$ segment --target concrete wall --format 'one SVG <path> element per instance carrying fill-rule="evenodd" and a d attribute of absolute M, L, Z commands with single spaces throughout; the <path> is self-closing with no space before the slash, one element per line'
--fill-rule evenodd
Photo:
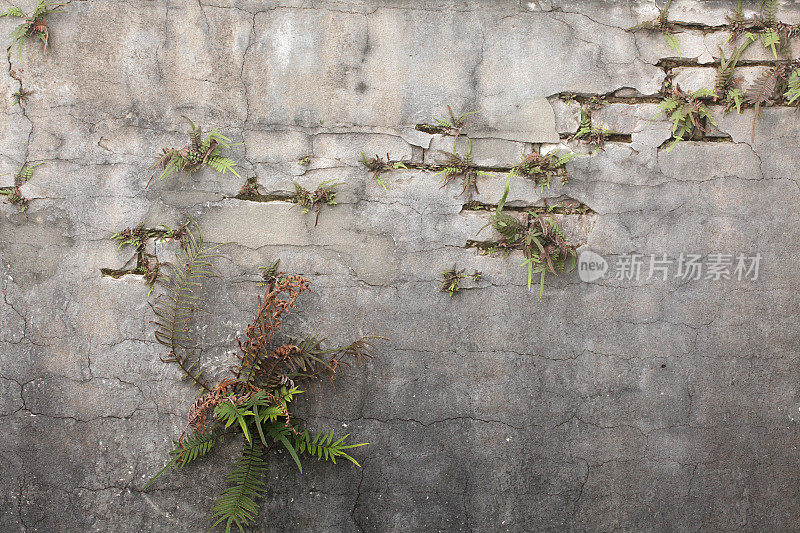
<path fill-rule="evenodd" d="M 225 243 L 219 274 L 202 288 L 210 313 L 197 316 L 196 332 L 210 375 L 222 375 L 255 306 L 259 268 L 280 257 L 284 269 L 309 276 L 313 284 L 288 328 L 344 340 L 370 333 L 388 337 L 375 360 L 329 389 L 313 390 L 297 409 L 310 426 L 348 432 L 371 445 L 355 452 L 364 468 L 310 462 L 301 476 L 286 455 L 273 455 L 258 531 L 797 530 L 800 514 L 798 395 L 798 180 L 800 116 L 791 106 L 765 107 L 751 139 L 752 108 L 724 116 L 716 106 L 718 129 L 666 151 L 671 125 L 655 115 L 665 77 L 691 90 L 711 83 L 725 22 L 736 2 L 675 1 L 669 19 L 683 22 L 680 60 L 660 34 L 625 30 L 658 14 L 652 2 L 621 1 L 403 0 L 78 0 L 50 20 L 52 49 L 46 56 L 30 42 L 9 57 L 0 100 L 0 172 L 14 172 L 23 161 L 44 162 L 21 190 L 31 201 L 26 213 L 0 203 L 0 474 L 2 531 L 204 531 L 207 512 L 239 447 L 230 442 L 209 460 L 170 474 L 145 493 L 142 486 L 164 463 L 171 439 L 181 433 L 194 393 L 174 368 L 160 361 L 165 349 L 154 341 L 148 292 L 140 275 L 101 276 L 101 268 L 130 268 L 133 252 L 108 240 L 114 232 L 139 225 L 177 224 L 185 213 L 196 218 L 209 242 Z M 613 265 L 626 254 L 762 254 L 759 280 L 667 278 L 612 279 L 583 283 L 576 272 L 548 278 L 543 297 L 528 291 L 520 253 L 490 258 L 467 246 L 487 221 L 488 211 L 469 209 L 455 184 L 442 189 L 431 171 L 412 169 L 387 172 L 385 191 L 358 162 L 361 152 L 430 163 L 453 139 L 416 132 L 415 125 L 446 114 L 446 108 L 476 112 L 466 130 L 477 163 L 500 170 L 517 164 L 523 151 L 553 149 L 559 142 L 583 154 L 569 162 L 570 182 L 541 191 L 521 178 L 512 183 L 509 205 L 520 208 L 570 198 L 592 210 L 566 221 L 573 237 Z M 183 114 L 242 143 L 232 151 L 243 179 L 210 171 L 148 183 L 153 157 L 165 146 L 183 146 L 187 132 Z M 328 179 L 342 180 L 337 206 L 323 210 L 318 223 L 286 202 L 235 199 L 247 177 L 257 177 L 260 195 L 291 193 L 293 179 L 309 187 Z M 592 118 L 618 133 L 601 152 L 567 139 L 578 127 L 579 105 L 560 98 L 568 93 L 607 96 Z M 453 264 L 485 276 L 451 298 L 438 290 L 437 277 Z M 506 178 L 501 171 L 479 178 L 478 202 L 497 204 Z M 771 64 L 772 54 L 755 43 L 737 75 L 747 78 Z M 24 107 L 11 105 L 12 69 L 32 93 Z M 785 2 L 778 13 L 782 21 L 800 22 L 800 5 Z M 7 35 L 18 21 L 2 19 L 0 35 Z"/>

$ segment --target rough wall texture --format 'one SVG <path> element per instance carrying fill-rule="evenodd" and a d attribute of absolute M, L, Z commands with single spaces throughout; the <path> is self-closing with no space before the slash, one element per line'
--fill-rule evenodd
<path fill-rule="evenodd" d="M 10 204 L 0 204 L 0 424 L 0 531 L 200 531 L 236 445 L 197 466 L 172 473 L 144 494 L 142 485 L 164 464 L 170 437 L 180 434 L 193 395 L 153 339 L 147 290 L 140 276 L 101 277 L 101 268 L 124 269 L 132 254 L 109 240 L 111 233 L 136 225 L 176 224 L 184 212 L 196 218 L 209 241 L 230 243 L 204 293 L 212 310 L 195 323 L 206 365 L 221 373 L 253 310 L 260 268 L 279 256 L 285 268 L 313 279 L 295 321 L 337 341 L 372 332 L 390 338 L 371 364 L 300 404 L 300 413 L 313 426 L 343 428 L 372 445 L 357 451 L 364 468 L 314 463 L 300 476 L 286 455 L 273 458 L 259 531 L 797 530 L 800 524 L 798 393 L 798 181 L 800 119 L 792 107 L 767 107 L 751 141 L 752 108 L 717 118 L 718 132 L 665 150 L 670 124 L 654 117 L 665 77 L 675 77 L 686 90 L 710 84 L 726 17 L 736 2 L 676 1 L 669 18 L 684 22 L 679 62 L 659 34 L 624 30 L 658 14 L 652 2 L 465 0 L 78 1 L 51 19 L 52 51 L 45 56 L 31 43 L 8 63 L 32 93 L 23 109 L 9 101 L 20 82 L 2 75 L 0 171 L 14 172 L 23 161 L 44 162 L 21 190 L 32 202 L 24 215 Z M 542 198 L 577 200 L 592 209 L 569 226 L 583 243 L 612 262 L 623 254 L 762 253 L 759 280 L 609 279 L 583 284 L 576 273 L 548 278 L 543 298 L 526 290 L 520 254 L 489 258 L 466 246 L 487 221 L 487 211 L 466 209 L 455 185 L 441 189 L 432 172 L 412 169 L 388 172 L 384 191 L 358 163 L 361 152 L 424 162 L 452 140 L 416 132 L 414 125 L 453 109 L 478 111 L 467 130 L 477 164 L 500 169 L 515 165 L 524 151 L 549 148 L 576 131 L 580 109 L 559 95 L 607 95 L 607 104 L 593 115 L 619 134 L 604 149 L 569 161 L 570 182 L 541 192 L 523 179 L 512 182 L 510 206 L 542 205 Z M 233 156 L 265 197 L 334 178 L 344 181 L 337 206 L 323 211 L 318 224 L 286 202 L 236 199 L 244 180 L 205 171 L 184 182 L 176 176 L 147 186 L 152 158 L 164 146 L 181 146 L 186 132 L 184 114 L 241 142 Z M 485 272 L 483 280 L 452 298 L 438 291 L 436 277 L 452 264 Z M 479 202 L 497 204 L 506 176 L 500 172 L 479 178 Z M 769 62 L 771 53 L 753 46 L 740 75 Z M 781 20 L 800 22 L 800 7 L 786 2 L 780 9 Z M 0 34 L 10 33 L 16 21 L 3 19 Z"/>

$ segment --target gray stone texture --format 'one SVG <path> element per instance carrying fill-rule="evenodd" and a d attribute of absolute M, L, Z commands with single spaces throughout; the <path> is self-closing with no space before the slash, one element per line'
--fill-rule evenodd
<path fill-rule="evenodd" d="M 374 360 L 331 387 L 312 389 L 295 409 L 311 428 L 345 431 L 370 444 L 353 452 L 363 466 L 309 462 L 300 475 L 286 453 L 271 456 L 265 500 L 256 531 L 783 531 L 800 529 L 800 451 L 798 350 L 800 254 L 797 217 L 800 120 L 794 108 L 765 107 L 751 137 L 752 109 L 717 116 L 716 142 L 684 142 L 667 151 L 670 128 L 653 99 L 669 72 L 656 62 L 677 56 L 657 33 L 624 31 L 658 14 L 652 1 L 512 0 L 94 0 L 76 2 L 50 20 L 52 50 L 46 55 L 32 42 L 10 57 L 0 96 L 0 172 L 15 172 L 24 161 L 44 162 L 21 190 L 32 202 L 25 214 L 0 201 L 0 495 L 0 532 L 191 532 L 207 530 L 206 517 L 239 446 L 229 441 L 210 458 L 164 476 L 145 493 L 143 486 L 166 462 L 172 439 L 181 434 L 194 394 L 154 340 L 147 287 L 140 276 L 102 277 L 99 269 L 130 267 L 133 252 L 108 240 L 114 232 L 136 226 L 176 225 L 185 213 L 197 219 L 210 243 L 225 243 L 218 276 L 203 283 L 208 314 L 199 314 L 192 327 L 210 375 L 223 376 L 255 307 L 259 269 L 279 257 L 283 267 L 313 280 L 286 329 L 342 342 L 368 333 L 387 337 Z M 466 243 L 498 237 L 486 226 L 489 211 L 467 209 L 456 182 L 442 189 L 432 170 L 415 168 L 384 173 L 384 190 L 358 162 L 362 152 L 430 164 L 454 137 L 423 134 L 414 125 L 447 116 L 448 104 L 457 113 L 475 110 L 457 143 L 471 136 L 475 161 L 492 171 L 479 177 L 475 201 L 497 204 L 510 166 L 529 150 L 549 150 L 560 142 L 583 154 L 567 163 L 571 179 L 542 190 L 521 177 L 512 180 L 509 207 L 543 206 L 566 200 L 584 203 L 592 213 L 562 217 L 569 237 L 613 261 L 624 254 L 761 253 L 759 280 L 608 279 L 584 284 L 575 272 L 548 277 L 543 296 L 527 291 L 521 253 L 487 257 Z M 185 116 L 231 137 L 242 179 L 209 171 L 150 183 L 150 167 L 162 147 L 186 144 Z M 324 207 L 318 222 L 288 202 L 235 199 L 249 177 L 257 177 L 261 194 L 291 193 L 293 180 L 312 188 L 324 180 L 341 180 L 336 207 Z M 622 136 L 598 151 L 566 138 L 578 129 L 579 108 L 558 99 L 563 94 L 616 95 L 592 117 Z M 689 84 L 707 79 L 725 32 L 694 28 L 679 34 L 684 57 L 701 63 L 670 72 Z M 675 0 L 670 19 L 713 26 L 724 24 L 736 1 Z M 454 264 L 485 276 L 452 297 L 438 290 L 439 273 Z M 23 86 L 33 91 L 23 110 L 9 99 L 18 86 L 7 70 L 22 68 Z M 784 1 L 781 19 L 800 22 L 800 6 Z M 0 35 L 8 35 L 18 20 L 0 19 Z M 747 59 L 769 60 L 756 44 Z"/>

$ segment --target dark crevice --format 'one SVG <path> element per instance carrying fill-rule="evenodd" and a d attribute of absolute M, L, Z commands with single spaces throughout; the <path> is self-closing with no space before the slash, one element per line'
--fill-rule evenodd
<path fill-rule="evenodd" d="M 660 93 L 649 95 L 618 96 L 616 91 L 602 94 L 594 93 L 561 92 L 550 96 L 550 98 L 556 97 L 566 102 L 572 101 L 581 105 L 581 106 L 593 103 L 599 100 L 601 104 L 620 103 L 631 104 L 654 103 L 659 103 L 663 97 Z"/>
<path fill-rule="evenodd" d="M 694 67 L 717 68 L 720 64 L 719 60 L 704 63 L 700 63 L 697 59 L 691 58 L 663 58 L 656 61 L 656 66 L 665 69 L 670 69 L 678 67 Z M 766 59 L 762 60 L 750 59 L 741 59 L 736 62 L 736 67 L 772 67 L 777 64 L 786 63 L 786 59 Z"/>
<path fill-rule="evenodd" d="M 505 204 L 502 211 L 522 213 L 529 213 L 534 215 L 547 214 L 578 215 L 586 215 L 597 214 L 590 207 L 577 200 L 570 198 L 564 198 L 560 199 L 556 199 L 552 205 L 547 205 L 548 200 L 544 200 L 545 205 L 539 206 L 516 206 Z M 496 211 L 498 205 L 476 201 L 470 201 L 463 205 L 462 211 Z"/>
<path fill-rule="evenodd" d="M 603 142 L 622 143 L 632 143 L 632 134 L 627 134 L 612 132 L 603 132 Z M 563 133 L 559 135 L 560 139 L 567 140 L 571 140 L 575 138 L 575 133 Z M 581 139 L 575 139 L 582 142 Z M 583 143 L 586 144 L 593 144 L 591 143 Z"/>
<path fill-rule="evenodd" d="M 141 275 L 144 273 L 137 268 L 131 269 L 120 269 L 102 268 L 100 269 L 102 277 L 111 277 L 115 279 L 118 279 L 126 275 Z"/>
<path fill-rule="evenodd" d="M 230 197 L 226 197 L 226 199 L 236 199 L 245 201 L 260 202 L 270 202 L 279 201 L 290 202 L 295 197 L 294 193 L 284 192 L 280 192 L 267 194 L 263 194 L 253 191 L 245 193 L 240 193 L 235 196 Z"/>

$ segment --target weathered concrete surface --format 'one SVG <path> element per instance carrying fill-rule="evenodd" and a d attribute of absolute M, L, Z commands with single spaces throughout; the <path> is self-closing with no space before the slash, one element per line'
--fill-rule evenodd
<path fill-rule="evenodd" d="M 751 141 L 752 110 L 716 118 L 724 142 L 686 142 L 666 151 L 670 131 L 652 100 L 619 99 L 594 112 L 594 120 L 629 138 L 570 161 L 571 181 L 543 190 L 515 178 L 508 205 L 522 207 L 574 198 L 595 212 L 566 224 L 573 235 L 612 262 L 622 254 L 762 253 L 759 281 L 659 280 L 581 282 L 576 273 L 548 278 L 543 298 L 527 291 L 521 255 L 482 257 L 466 241 L 492 238 L 485 211 L 466 210 L 457 184 L 443 188 L 430 170 L 388 171 L 384 191 L 358 163 L 361 152 L 430 163 L 453 138 L 421 134 L 413 126 L 453 111 L 478 111 L 462 134 L 472 136 L 475 161 L 489 167 L 511 167 L 528 149 L 549 149 L 578 128 L 578 108 L 558 99 L 559 93 L 655 95 L 667 74 L 655 62 L 674 55 L 660 35 L 624 30 L 658 14 L 651 2 L 420 0 L 79 1 L 51 20 L 53 50 L 46 57 L 32 44 L 9 63 L 32 93 L 24 110 L 9 104 L 17 83 L 5 72 L 0 103 L 0 172 L 14 172 L 24 160 L 44 163 L 22 190 L 32 201 L 26 214 L 0 202 L 0 495 L 0 531 L 200 531 L 238 445 L 227 443 L 209 460 L 169 474 L 144 493 L 143 484 L 164 465 L 171 438 L 181 434 L 193 395 L 153 339 L 147 290 L 139 276 L 101 277 L 100 268 L 122 268 L 133 256 L 107 239 L 113 232 L 138 225 L 176 224 L 184 212 L 198 219 L 209 242 L 227 242 L 217 276 L 203 286 L 211 314 L 198 316 L 196 331 L 209 372 L 221 376 L 254 307 L 260 268 L 278 257 L 286 269 L 309 276 L 314 284 L 288 327 L 342 341 L 370 332 L 389 338 L 372 364 L 300 402 L 299 412 L 313 427 L 343 430 L 372 445 L 356 450 L 363 468 L 310 462 L 301 476 L 285 455 L 273 457 L 258 531 L 280 531 L 797 530 L 800 525 L 798 321 L 800 261 L 797 218 L 800 121 L 792 108 L 765 109 Z M 184 115 L 232 137 L 243 179 L 204 171 L 184 183 L 177 176 L 146 188 L 153 158 L 163 147 L 185 144 Z M 235 200 L 244 178 L 256 176 L 263 195 L 291 191 L 293 179 L 308 187 L 332 178 L 343 181 L 336 208 L 324 208 L 318 222 L 287 203 Z M 735 3 L 682 0 L 673 3 L 672 19 L 719 26 Z M 688 30 L 679 36 L 686 57 L 712 62 L 723 32 Z M 452 297 L 437 291 L 440 271 L 454 265 L 484 272 L 484 280 Z M 481 176 L 476 201 L 497 203 L 506 177 L 502 172 Z M 800 21 L 800 8 L 784 4 L 781 19 Z M 2 19 L 0 34 L 7 35 L 16 21 Z"/>

